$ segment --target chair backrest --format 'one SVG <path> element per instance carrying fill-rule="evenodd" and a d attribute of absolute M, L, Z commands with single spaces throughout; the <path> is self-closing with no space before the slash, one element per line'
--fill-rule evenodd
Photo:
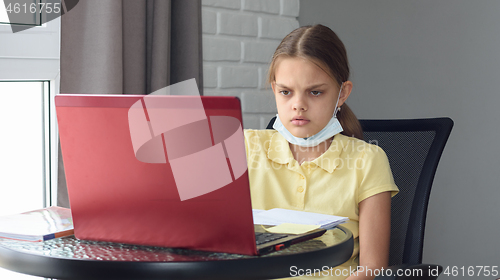
<path fill-rule="evenodd" d="M 360 120 L 363 130 L 365 141 L 380 146 L 387 154 L 391 167 L 395 182 L 401 192 L 392 199 L 391 214 L 391 244 L 389 265 L 406 264 L 420 264 L 422 260 L 423 242 L 427 209 L 431 188 L 438 163 L 453 126 L 453 121 L 449 118 L 434 118 L 430 119 L 370 120 Z"/>
<path fill-rule="evenodd" d="M 430 119 L 367 120 L 360 120 L 363 130 L 365 141 L 380 146 L 387 154 L 395 181 L 400 191 L 392 200 L 391 211 L 391 244 L 389 265 L 408 264 L 420 264 L 422 260 L 423 242 L 427 209 L 431 188 L 438 163 L 453 126 L 453 121 L 449 118 L 433 118 Z M 271 129 L 275 119 L 274 117 L 266 128 Z"/>

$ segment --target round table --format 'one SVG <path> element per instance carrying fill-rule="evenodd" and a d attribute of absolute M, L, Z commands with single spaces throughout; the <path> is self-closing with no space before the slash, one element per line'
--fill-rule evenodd
<path fill-rule="evenodd" d="M 130 245 L 117 243 L 78 240 L 74 236 L 70 236 L 41 242 L 28 242 L 4 239 L 0 239 L 0 267 L 14 271 L 31 275 L 59 279 L 220 279 L 267 279 L 289 277 L 292 270 L 319 269 L 323 270 L 327 267 L 333 267 L 343 263 L 351 257 L 353 249 L 353 241 L 352 232 L 340 226 L 326 232 L 323 236 L 297 244 L 283 250 L 262 256 L 250 256 L 179 249 Z"/>

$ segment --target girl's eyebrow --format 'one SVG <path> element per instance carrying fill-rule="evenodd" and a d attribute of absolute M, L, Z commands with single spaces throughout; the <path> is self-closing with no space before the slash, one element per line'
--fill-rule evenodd
<path fill-rule="evenodd" d="M 275 85 L 279 87 L 288 89 L 288 87 L 282 84 L 275 83 Z"/>
<path fill-rule="evenodd" d="M 320 83 L 322 84 L 318 84 L 310 86 L 309 86 L 307 90 L 310 90 L 315 89 L 322 86 L 327 85 L 326 83 Z M 275 83 L 276 86 L 287 89 L 289 88 L 285 85 L 276 83 Z"/>
<path fill-rule="evenodd" d="M 328 84 L 324 83 L 321 83 L 323 84 L 318 84 L 310 86 L 308 89 L 309 90 L 315 89 Z"/>

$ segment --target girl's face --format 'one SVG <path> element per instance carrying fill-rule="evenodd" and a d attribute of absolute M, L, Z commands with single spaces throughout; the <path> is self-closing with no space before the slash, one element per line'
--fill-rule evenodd
<path fill-rule="evenodd" d="M 314 135 L 323 129 L 332 117 L 334 112 L 340 88 L 336 81 L 318 66 L 310 61 L 299 57 L 281 58 L 278 62 L 275 69 L 275 80 L 272 84 L 273 91 L 275 95 L 278 113 L 281 121 L 287 130 L 296 137 L 306 138 Z M 342 105 L 348 97 L 352 84 L 347 81 L 344 85 L 338 106 Z"/>

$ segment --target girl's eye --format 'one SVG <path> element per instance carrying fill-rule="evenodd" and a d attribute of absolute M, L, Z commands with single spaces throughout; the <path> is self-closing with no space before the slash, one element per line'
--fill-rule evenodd
<path fill-rule="evenodd" d="M 281 90 L 280 93 L 285 96 L 289 95 L 290 93 L 290 92 L 285 90 Z"/>
<path fill-rule="evenodd" d="M 317 91 L 311 91 L 310 93 L 314 96 L 318 96 L 323 92 Z"/>

